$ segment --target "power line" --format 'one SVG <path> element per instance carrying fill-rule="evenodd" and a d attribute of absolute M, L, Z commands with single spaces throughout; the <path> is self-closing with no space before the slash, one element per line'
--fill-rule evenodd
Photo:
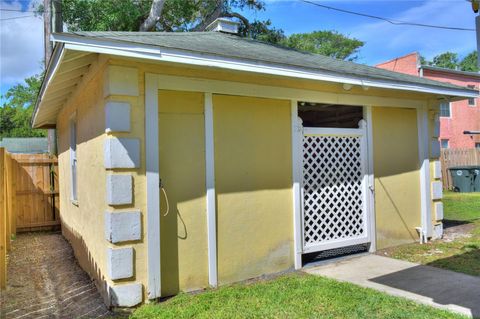
<path fill-rule="evenodd" d="M 17 19 L 32 17 L 36 16 L 34 15 L 28 15 L 24 16 L 20 16 L 5 18 L 1 18 L 0 21 L 12 20 Z"/>
<path fill-rule="evenodd" d="M 28 12 L 36 12 L 43 13 L 45 11 L 52 11 L 50 10 L 44 10 L 40 11 L 34 10 L 26 10 L 16 9 L 0 8 L 0 11 L 15 12 L 25 13 Z"/>
<path fill-rule="evenodd" d="M 410 22 L 398 20 L 390 19 L 378 16 L 367 14 L 346 10 L 321 4 L 307 0 L 299 0 L 299 1 L 319 7 L 344 13 L 375 19 L 387 22 L 394 25 L 407 25 L 411 26 L 424 27 L 440 29 L 452 30 L 459 31 L 471 31 L 475 32 L 477 30 L 468 28 L 452 27 L 426 24 Z"/>
<path fill-rule="evenodd" d="M 15 12 L 29 12 L 29 10 L 22 11 L 21 9 L 14 9 L 0 8 L 0 11 L 4 11 Z"/>

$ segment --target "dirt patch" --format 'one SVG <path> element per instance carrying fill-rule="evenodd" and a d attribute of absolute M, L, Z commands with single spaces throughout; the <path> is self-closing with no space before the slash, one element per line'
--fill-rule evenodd
<path fill-rule="evenodd" d="M 0 318 L 94 318 L 115 317 L 114 313 L 110 312 L 104 304 L 93 282 L 77 263 L 70 245 L 59 232 L 21 233 L 12 244 L 12 248 L 9 254 L 7 290 L 2 294 Z"/>
<path fill-rule="evenodd" d="M 444 232 L 442 240 L 446 242 L 454 241 L 455 240 L 459 238 L 467 238 L 472 236 L 471 233 L 475 228 L 475 224 L 471 223 L 461 223 L 461 224 L 454 225 L 456 224 L 450 225 L 444 229 Z"/>

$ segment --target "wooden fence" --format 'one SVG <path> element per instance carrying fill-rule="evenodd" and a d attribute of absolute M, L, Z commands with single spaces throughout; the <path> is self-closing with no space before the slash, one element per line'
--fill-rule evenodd
<path fill-rule="evenodd" d="M 57 159 L 46 154 L 11 154 L 0 147 L 0 288 L 4 289 L 6 285 L 6 269 L 7 253 L 10 248 L 11 241 L 17 232 L 55 229 L 60 227 L 58 188 L 58 164 Z"/>
<path fill-rule="evenodd" d="M 453 187 L 452 180 L 449 168 L 457 166 L 469 166 L 473 165 L 480 166 L 480 149 L 442 149 L 441 154 L 441 162 L 443 181 L 443 187 L 446 189 L 452 189 Z"/>
<path fill-rule="evenodd" d="M 5 198 L 6 198 L 5 177 L 5 153 L 3 148 L 0 148 L 0 291 L 6 288 L 7 249 L 9 249 L 10 239 L 11 234 L 9 233 L 10 225 L 6 207 L 7 205 Z"/>

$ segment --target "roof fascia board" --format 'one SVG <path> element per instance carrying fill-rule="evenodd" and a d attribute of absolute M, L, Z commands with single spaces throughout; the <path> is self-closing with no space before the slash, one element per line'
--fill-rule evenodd
<path fill-rule="evenodd" d="M 388 89 L 393 89 L 426 93 L 467 97 L 478 97 L 477 93 L 472 93 L 471 90 L 454 89 L 433 87 L 428 85 L 422 85 L 408 84 L 394 81 L 382 80 L 364 79 L 353 76 L 344 76 L 328 72 L 313 72 L 307 69 L 267 63 L 258 61 L 251 61 L 197 53 L 191 51 L 165 48 L 158 49 L 154 49 L 150 46 L 144 46 L 133 43 L 99 40 L 76 36 L 54 35 L 55 41 L 61 41 L 65 43 L 66 48 L 73 50 L 87 51 L 115 55 L 169 62 L 222 68 L 234 70 L 291 77 L 364 86 L 374 87 Z"/>
<path fill-rule="evenodd" d="M 139 44 L 132 42 L 119 41 L 100 39 L 95 39 L 89 38 L 85 36 L 58 34 L 52 34 L 51 37 L 52 41 L 65 43 L 66 44 L 81 44 L 90 46 L 95 47 L 108 47 L 130 51 L 136 52 L 157 54 L 161 54 L 161 48 L 151 45 Z"/>
<path fill-rule="evenodd" d="M 45 73 L 45 77 L 42 83 L 35 105 L 33 116 L 31 123 L 34 128 L 36 125 L 36 120 L 40 104 L 42 103 L 43 97 L 51 82 L 55 75 L 58 71 L 60 64 L 59 62 L 62 60 L 65 54 L 65 48 L 63 43 L 59 43 L 59 44 L 55 46 L 53 53 L 48 65 Z"/>
<path fill-rule="evenodd" d="M 480 73 L 464 71 L 459 70 L 449 69 L 439 67 L 423 65 L 424 66 L 420 66 L 420 69 L 422 69 L 440 72 L 446 73 L 450 73 L 457 74 L 469 77 L 480 77 Z"/>

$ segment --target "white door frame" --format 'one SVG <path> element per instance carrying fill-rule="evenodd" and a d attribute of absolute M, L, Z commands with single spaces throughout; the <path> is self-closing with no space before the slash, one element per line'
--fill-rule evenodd
<path fill-rule="evenodd" d="M 155 299 L 161 297 L 161 277 L 160 244 L 160 196 L 159 157 L 159 152 L 158 99 L 158 79 L 156 75 L 147 73 L 145 76 L 145 145 L 146 167 L 146 193 L 147 201 L 146 224 L 147 258 L 147 293 L 148 299 Z"/>
<path fill-rule="evenodd" d="M 298 121 L 297 101 L 302 100 L 319 103 L 327 103 L 349 105 L 381 105 L 385 107 L 417 108 L 427 104 L 422 100 L 393 98 L 352 94 L 337 93 L 282 87 L 209 79 L 146 73 L 145 78 L 145 136 L 147 179 L 147 208 L 146 229 L 147 233 L 148 283 L 147 291 L 149 299 L 160 298 L 160 277 L 160 226 L 159 209 L 160 199 L 159 195 L 158 128 L 158 89 L 196 92 L 278 99 L 291 101 L 292 151 L 292 175 L 294 252 L 295 268 L 301 268 L 302 244 L 302 235 L 303 229 L 299 230 L 301 219 L 300 203 L 301 195 L 301 179 L 302 173 L 295 170 L 298 155 L 295 150 L 302 145 L 296 138 L 301 126 Z M 216 208 L 213 199 L 207 207 L 207 211 L 209 254 L 208 260 L 209 266 L 209 282 L 213 287 L 218 282 L 216 269 L 217 261 L 215 225 Z M 370 106 L 365 106 L 364 111 L 364 118 L 367 122 L 367 130 L 370 186 L 373 187 L 373 174 Z M 371 219 L 370 217 L 371 250 L 375 250 L 375 234 L 373 194 L 370 194 L 369 199 Z M 209 199 L 215 192 L 214 177 L 212 169 L 208 183 Z M 212 150 L 210 150 L 206 162 L 207 167 L 214 168 Z M 213 126 L 208 118 L 208 128 Z"/>
<path fill-rule="evenodd" d="M 421 214 L 421 224 L 422 234 L 420 234 L 420 242 L 426 242 L 432 235 L 433 229 L 432 225 L 431 194 L 431 182 L 430 171 L 429 148 L 429 121 L 428 106 L 417 108 L 417 118 L 418 140 L 418 151 L 420 170 L 420 176 Z"/>

